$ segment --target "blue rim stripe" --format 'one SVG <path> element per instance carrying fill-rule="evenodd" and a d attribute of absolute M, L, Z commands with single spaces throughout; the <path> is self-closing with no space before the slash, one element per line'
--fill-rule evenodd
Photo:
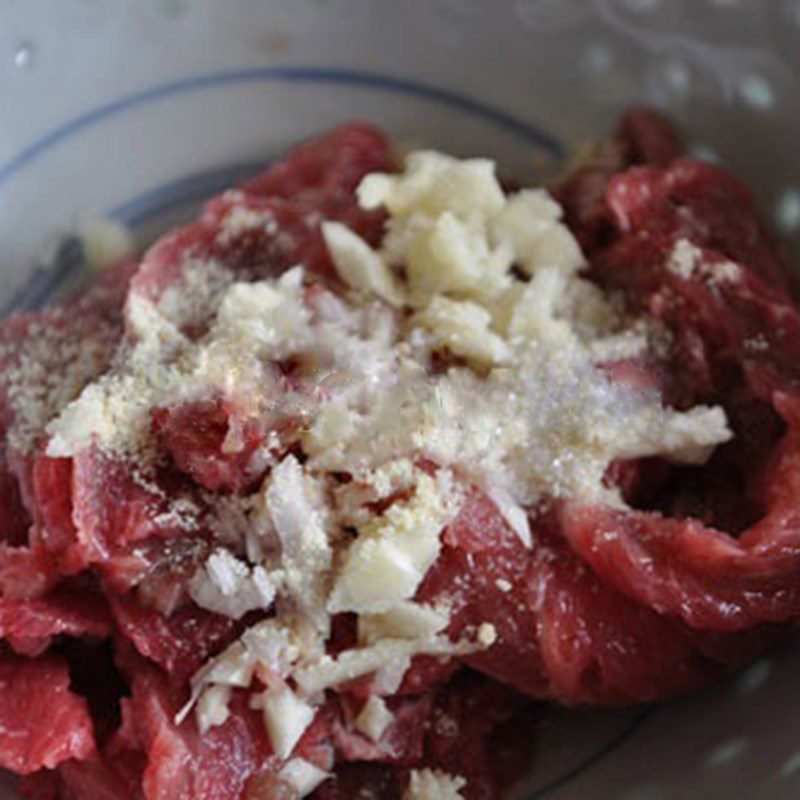
<path fill-rule="evenodd" d="M 356 70 L 308 66 L 288 66 L 284 67 L 262 67 L 206 74 L 174 81 L 129 94 L 104 104 L 74 118 L 44 135 L 0 167 L 0 186 L 49 149 L 75 134 L 108 118 L 124 113 L 147 103 L 164 99 L 174 95 L 206 88 L 246 82 L 265 82 L 335 84 L 364 87 L 386 92 L 409 95 L 433 101 L 476 116 L 507 130 L 556 156 L 563 155 L 563 148 L 553 136 L 507 112 L 465 94 L 404 78 Z"/>

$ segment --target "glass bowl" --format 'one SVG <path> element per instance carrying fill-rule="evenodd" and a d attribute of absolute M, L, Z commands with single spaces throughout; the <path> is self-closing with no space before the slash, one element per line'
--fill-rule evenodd
<path fill-rule="evenodd" d="M 0 308 L 37 305 L 75 275 L 41 268 L 40 256 L 49 242 L 94 215 L 113 217 L 131 227 L 142 246 L 168 226 L 191 215 L 202 199 L 261 167 L 295 141 L 356 116 L 383 125 L 404 143 L 430 145 L 460 154 L 493 155 L 504 172 L 531 183 L 550 173 L 570 151 L 607 130 L 616 115 L 630 105 L 647 103 L 667 110 L 683 127 L 697 156 L 724 163 L 755 187 L 765 213 L 792 246 L 800 244 L 800 161 L 795 157 L 800 121 L 796 92 L 800 71 L 800 0 L 479 0 L 195 0 L 5 0 L 0 33 Z M 800 692 L 794 680 L 800 665 L 800 647 L 789 644 L 722 684 L 688 698 L 658 706 L 611 711 L 548 711 L 543 715 L 537 758 L 524 797 L 533 800 L 736 800 L 789 800 L 800 795 L 800 754 L 793 713 L 800 710 Z"/>

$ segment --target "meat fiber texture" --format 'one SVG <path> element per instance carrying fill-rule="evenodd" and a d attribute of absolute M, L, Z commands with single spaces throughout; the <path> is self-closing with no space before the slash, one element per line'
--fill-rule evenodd
<path fill-rule="evenodd" d="M 489 621 L 499 634 L 489 650 L 448 663 L 417 656 L 396 696 L 387 700 L 394 720 L 376 743 L 356 731 L 351 724 L 370 687 L 364 681 L 328 699 L 294 752 L 334 776 L 315 791 L 320 800 L 361 796 L 400 798 L 412 769 L 430 767 L 466 778 L 465 798 L 497 799 L 509 774 L 526 766 L 527 755 L 501 756 L 496 732 L 528 698 L 571 704 L 616 704 L 654 701 L 699 687 L 752 658 L 800 617 L 800 320 L 780 251 L 759 220 L 748 191 L 724 171 L 684 157 L 679 138 L 669 124 L 649 111 L 631 112 L 596 156 L 552 189 L 589 260 L 588 275 L 601 286 L 620 292 L 630 308 L 660 321 L 670 332 L 668 351 L 658 362 L 608 366 L 656 387 L 678 409 L 704 402 L 724 406 L 736 435 L 703 467 L 680 467 L 653 459 L 615 464 L 606 479 L 620 487 L 629 507 L 617 510 L 563 500 L 528 509 L 534 544 L 528 549 L 477 487 L 443 535 L 442 553 L 418 589 L 416 600 L 451 603 L 450 636 Z M 178 725 L 174 717 L 188 697 L 188 677 L 238 636 L 245 625 L 177 599 L 182 582 L 209 553 L 210 531 L 187 532 L 169 521 L 164 499 L 196 486 L 208 491 L 241 492 L 263 476 L 244 473 L 245 457 L 224 452 L 222 440 L 232 409 L 201 403 L 176 409 L 153 409 L 153 424 L 172 460 L 151 489 L 134 480 L 135 466 L 90 448 L 73 458 L 49 458 L 38 440 L 27 451 L 8 436 L 0 469 L 0 765 L 23 775 L 22 790 L 34 800 L 292 800 L 297 792 L 277 775 L 283 763 L 271 750 L 260 715 L 234 692 L 227 721 L 201 736 L 191 716 Z M 369 126 L 353 123 L 299 148 L 269 171 L 209 202 L 197 221 L 160 239 L 137 265 L 120 265 L 81 296 L 52 309 L 8 319 L 0 332 L 3 371 L 17 371 L 27 345 L 44 330 L 98 347 L 100 372 L 124 337 L 120 311 L 130 291 L 157 297 L 175 282 L 183 259 L 214 257 L 247 280 L 274 276 L 300 262 L 314 279 L 335 287 L 338 280 L 319 229 L 320 219 L 338 219 L 376 246 L 383 233 L 383 215 L 359 209 L 353 191 L 365 174 L 393 169 L 388 140 Z M 222 222 L 233 207 L 268 213 L 277 224 L 220 237 Z M 670 255 L 683 239 L 696 248 L 700 269 L 671 270 Z M 4 380 L 2 424 L 9 431 L 19 411 Z M 715 264 L 738 267 L 732 280 L 708 281 Z M 259 431 L 245 431 L 245 456 L 259 443 Z M 346 644 L 349 621 L 340 618 L 333 631 Z"/>

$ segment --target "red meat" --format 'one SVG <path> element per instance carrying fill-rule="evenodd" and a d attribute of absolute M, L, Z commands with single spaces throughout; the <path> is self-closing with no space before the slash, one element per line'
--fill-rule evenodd
<path fill-rule="evenodd" d="M 657 112 L 646 108 L 631 110 L 621 118 L 616 129 L 615 138 L 619 144 L 626 165 L 643 164 L 652 164 L 658 166 L 667 166 L 684 153 L 684 146 L 680 136 L 672 124 Z"/>
<path fill-rule="evenodd" d="M 384 215 L 379 212 L 366 212 L 359 207 L 352 190 L 368 172 L 393 168 L 388 141 L 382 133 L 365 125 L 355 124 L 339 128 L 299 148 L 265 173 L 245 183 L 240 189 L 225 193 L 209 202 L 198 221 L 163 237 L 146 255 L 132 283 L 132 290 L 155 300 L 165 288 L 180 280 L 180 265 L 187 258 L 215 258 L 245 278 L 262 278 L 276 275 L 296 264 L 303 264 L 310 273 L 333 278 L 333 266 L 320 232 L 319 224 L 324 218 L 339 219 L 373 243 L 377 243 L 382 231 Z M 231 231 L 224 228 L 228 216 L 241 208 L 264 216 L 271 224 Z"/>
<path fill-rule="evenodd" d="M 585 164 L 570 172 L 552 188 L 555 198 L 562 204 L 567 222 L 588 254 L 592 254 L 597 247 L 605 244 L 612 234 L 612 217 L 606 198 L 606 191 L 609 181 L 614 175 L 630 166 L 645 164 L 664 167 L 683 153 L 683 147 L 678 134 L 669 122 L 654 112 L 647 110 L 635 110 L 624 116 L 618 125 L 615 134 L 601 144 Z"/>
<path fill-rule="evenodd" d="M 606 197 L 616 228 L 622 233 L 634 232 L 641 238 L 645 234 L 661 238 L 684 236 L 697 244 L 717 251 L 736 262 L 745 265 L 760 275 L 776 290 L 784 291 L 786 286 L 786 269 L 774 241 L 759 219 L 751 195 L 745 186 L 720 168 L 683 157 L 671 164 L 667 169 L 651 166 L 633 168 L 614 176 L 609 182 Z"/>
<path fill-rule="evenodd" d="M 264 173 L 243 183 L 241 188 L 248 193 L 292 199 L 303 196 L 305 192 L 315 191 L 333 194 L 343 192 L 352 195 L 363 177 L 370 172 L 383 172 L 392 171 L 393 163 L 390 152 L 390 142 L 384 134 L 370 125 L 361 123 L 350 123 L 301 145 Z"/>
<path fill-rule="evenodd" d="M 10 379 L 13 375 L 13 392 L 22 400 L 31 392 L 34 403 L 42 398 L 42 380 L 45 375 L 51 380 L 56 376 L 67 374 L 72 366 L 80 360 L 93 366 L 86 378 L 87 382 L 107 368 L 122 333 L 120 310 L 133 269 L 132 263 L 122 263 L 100 274 L 92 285 L 71 297 L 40 312 L 24 312 L 11 316 L 0 325 L 0 420 L 5 431 L 15 422 L 13 404 L 9 402 Z M 16 369 L 35 353 L 37 369 L 29 373 Z M 28 435 L 36 442 L 42 439 L 42 430 L 28 430 Z M 36 346 L 46 341 L 46 347 Z"/>
<path fill-rule="evenodd" d="M 153 411 L 153 428 L 166 448 L 179 470 L 189 476 L 198 484 L 211 491 L 240 491 L 258 483 L 263 477 L 267 468 L 267 461 L 258 455 L 267 438 L 267 425 L 258 420 L 243 418 L 230 403 L 218 399 L 194 402 Z M 232 432 L 239 444 L 233 452 L 225 450 L 225 442 Z"/>
<path fill-rule="evenodd" d="M 144 796 L 149 800 L 232 800 L 239 798 L 249 778 L 258 771 L 271 769 L 274 764 L 260 714 L 249 710 L 243 697 L 233 698 L 230 717 L 223 725 L 213 728 L 204 736 L 200 736 L 191 718 L 179 726 L 173 721 L 183 701 L 157 671 L 143 663 L 138 663 L 131 674 L 133 717 L 147 760 L 143 781 Z"/>
<path fill-rule="evenodd" d="M 31 541 L 61 558 L 61 570 L 66 574 L 79 571 L 85 567 L 87 563 L 83 554 L 79 553 L 77 532 L 72 517 L 72 460 L 65 458 L 52 458 L 42 455 L 34 459 L 32 469 L 32 488 L 35 505 L 35 515 L 36 523 L 31 533 Z"/>
<path fill-rule="evenodd" d="M 54 636 L 89 637 L 99 639 L 108 635 L 111 628 L 111 620 L 104 598 L 88 589 L 72 590 L 58 589 L 44 597 L 32 600 L 14 600 L 0 597 L 0 638 L 5 639 L 15 652 L 30 656 L 38 655 L 46 649 Z"/>
<path fill-rule="evenodd" d="M 32 598 L 40 597 L 57 584 L 61 576 L 52 555 L 41 547 L 31 547 L 25 546 L 13 547 L 0 543 L 0 593 L 4 597 L 13 599 Z"/>
<path fill-rule="evenodd" d="M 800 607 L 798 587 L 798 524 L 796 520 L 798 429 L 796 385 L 800 352 L 800 316 L 785 291 L 784 268 L 777 249 L 759 221 L 747 190 L 720 170 L 683 159 L 664 170 L 650 167 L 625 172 L 611 180 L 607 195 L 619 238 L 595 256 L 592 267 L 601 280 L 625 291 L 630 304 L 663 321 L 674 333 L 671 372 L 677 377 L 669 393 L 678 403 L 719 402 L 725 406 L 737 437 L 702 470 L 693 472 L 694 496 L 682 487 L 657 511 L 629 512 L 564 503 L 559 516 L 563 532 L 574 549 L 605 581 L 652 609 L 701 629 L 740 630 L 764 623 L 796 620 Z M 732 258 L 738 265 L 738 277 L 713 283 L 698 275 L 677 275 L 667 267 L 671 248 L 681 236 L 700 246 L 702 265 L 713 265 Z M 731 512 L 718 510 L 722 501 L 734 494 L 747 503 Z M 745 523 L 735 526 L 735 516 Z"/>
<path fill-rule="evenodd" d="M 44 770 L 20 778 L 16 787 L 19 791 L 21 795 L 29 800 L 59 800 L 61 781 L 59 773 Z"/>
<path fill-rule="evenodd" d="M 143 477 L 131 462 L 108 457 L 95 447 L 89 447 L 76 455 L 72 462 L 72 517 L 77 539 L 73 552 L 100 573 L 115 591 L 123 593 L 146 578 L 158 578 L 167 584 L 171 575 L 176 579 L 186 576 L 208 551 L 207 539 L 200 520 L 194 521 L 188 530 L 180 515 L 170 514 L 170 500 L 179 497 L 187 497 L 185 484 L 175 475 L 166 473 Z"/>
<path fill-rule="evenodd" d="M 35 399 L 41 397 L 41 375 L 47 375 L 57 381 L 58 376 L 67 374 L 75 362 L 91 353 L 94 370 L 86 374 L 87 381 L 106 368 L 120 338 L 122 329 L 120 310 L 133 267 L 131 263 L 123 263 L 103 273 L 88 289 L 45 311 L 15 315 L 0 325 L 0 414 L 4 429 L 16 424 L 14 405 L 9 402 L 9 376 L 14 375 L 13 387 L 18 397 L 25 398 L 28 392 Z M 61 463 L 48 474 L 35 475 L 34 458 L 5 443 L 2 476 L 3 513 L 0 552 L 0 591 L 6 598 L 39 597 L 55 584 L 61 574 L 76 571 L 76 565 L 62 556 L 70 531 L 67 497 L 68 490 L 66 473 Z M 42 372 L 27 374 L 17 369 L 31 354 L 32 347 L 40 359 Z M 42 430 L 27 430 L 33 447 L 42 439 Z M 44 332 L 47 336 L 47 348 L 36 347 Z"/>
<path fill-rule="evenodd" d="M 0 766 L 21 774 L 28 774 L 44 768 L 52 769 L 68 759 L 87 759 L 94 751 L 92 726 L 85 701 L 69 691 L 69 679 L 65 662 L 52 656 L 30 660 L 16 656 L 4 655 L 0 657 Z"/>
<path fill-rule="evenodd" d="M 72 515 L 80 544 L 90 562 L 105 560 L 115 546 L 142 540 L 165 532 L 160 529 L 155 519 L 166 507 L 157 488 L 136 479 L 135 465 L 107 457 L 98 448 L 90 447 L 78 454 L 73 460 L 73 508 Z"/>
<path fill-rule="evenodd" d="M 534 519 L 535 545 L 529 551 L 503 521 L 491 502 L 476 492 L 445 534 L 446 547 L 417 594 L 425 602 L 447 597 L 452 603 L 450 635 L 460 636 L 486 621 L 496 628 L 499 640 L 488 650 L 467 658 L 469 665 L 531 696 L 568 703 L 616 704 L 633 701 L 642 702 L 681 693 L 709 682 L 732 666 L 752 657 L 772 637 L 766 632 L 754 631 L 752 635 L 735 639 L 714 634 L 699 634 L 676 620 L 662 616 L 645 604 L 634 602 L 597 575 L 559 540 L 559 527 L 549 514 Z M 600 518 L 600 511 L 590 506 L 586 513 L 589 520 Z"/>
<path fill-rule="evenodd" d="M 489 649 L 460 659 L 415 658 L 396 697 L 387 698 L 395 718 L 378 743 L 356 732 L 351 721 L 375 683 L 369 676 L 328 699 L 297 747 L 298 754 L 336 775 L 314 793 L 321 800 L 349 799 L 365 792 L 389 800 L 402 796 L 410 769 L 430 767 L 465 776 L 469 800 L 495 800 L 502 783 L 488 738 L 520 703 L 519 694 L 562 703 L 613 704 L 656 700 L 698 687 L 753 657 L 800 616 L 800 393 L 800 314 L 789 294 L 782 256 L 743 185 L 720 170 L 683 157 L 681 141 L 669 123 L 641 109 L 623 118 L 613 138 L 553 190 L 589 259 L 588 277 L 620 293 L 631 310 L 659 321 L 672 333 L 667 353 L 603 366 L 614 382 L 661 391 L 666 403 L 681 408 L 701 403 L 723 404 L 735 436 L 703 466 L 680 467 L 661 459 L 612 463 L 605 477 L 632 506 L 624 510 L 560 499 L 529 510 L 534 545 L 526 547 L 484 493 L 470 488 L 465 506 L 443 534 L 441 555 L 416 593 L 420 602 L 448 601 L 451 639 L 471 638 L 482 623 L 494 625 L 498 639 Z M 150 411 L 165 458 L 151 475 L 92 446 L 70 459 L 43 455 L 43 431 L 33 431 L 31 450 L 6 447 L 0 457 L 0 636 L 18 653 L 41 654 L 54 637 L 113 637 L 113 647 L 131 694 L 124 698 L 110 661 L 111 641 L 94 649 L 107 654 L 96 670 L 99 692 L 88 691 L 95 674 L 86 668 L 74 684 L 89 700 L 100 745 L 96 751 L 87 702 L 70 691 L 66 662 L 55 656 L 0 655 L 0 764 L 23 774 L 48 769 L 26 781 L 24 790 L 39 800 L 296 800 L 297 792 L 277 776 L 282 764 L 271 752 L 261 714 L 248 708 L 245 693 L 235 692 L 228 720 L 201 737 L 192 717 L 176 725 L 191 673 L 240 634 L 243 625 L 187 602 L 183 583 L 212 546 L 204 518 L 208 492 L 249 492 L 265 475 L 264 445 L 275 421 L 243 419 L 228 398 L 210 398 Z M 274 276 L 301 262 L 310 274 L 309 303 L 337 278 L 319 229 L 323 218 L 339 219 L 376 246 L 383 235 L 384 214 L 360 210 L 353 191 L 366 173 L 394 167 L 384 135 L 355 123 L 302 146 L 265 173 L 210 201 L 196 222 L 159 240 L 136 270 L 129 290 L 155 300 L 181 281 L 184 260 L 213 259 L 244 281 Z M 16 316 L 0 326 L 0 370 L 9 376 L 41 326 L 61 341 L 98 349 L 98 371 L 108 363 L 123 333 L 121 306 L 133 267 L 124 264 L 78 298 L 46 312 Z M 675 270 L 669 258 L 681 238 L 697 248 L 698 270 Z M 16 423 L 8 379 L 0 379 L 0 422 L 4 432 Z M 175 497 L 192 499 L 198 514 L 189 530 L 168 508 Z M 66 369 L 70 349 L 53 348 L 42 360 L 45 373 Z M 335 619 L 337 649 L 355 640 L 353 616 Z M 77 670 L 89 646 L 63 638 L 57 644 Z M 201 336 L 209 319 L 187 322 L 186 335 Z M 729 261 L 735 264 L 724 281 L 708 277 Z M 291 385 L 292 364 L 274 365 Z M 92 593 L 99 575 L 105 599 Z M 227 452 L 230 431 L 240 447 Z M 293 436 L 295 422 L 278 421 Z"/>
<path fill-rule="evenodd" d="M 499 795 L 499 788 L 502 776 L 495 771 L 492 756 L 487 747 L 489 735 L 510 718 L 514 711 L 520 708 L 520 699 L 512 690 L 470 673 L 463 673 L 438 694 L 427 734 L 425 765 L 463 778 L 467 781 L 462 793 L 467 800 L 495 800 Z"/>
<path fill-rule="evenodd" d="M 473 673 L 464 673 L 438 692 L 420 698 L 389 701 L 396 718 L 379 743 L 372 743 L 338 723 L 334 728 L 334 740 L 345 763 L 339 766 L 333 778 L 322 785 L 313 796 L 321 800 L 335 800 L 356 797 L 379 797 L 383 800 L 399 800 L 407 784 L 410 769 L 429 768 L 464 777 L 468 783 L 462 792 L 466 800 L 496 800 L 503 776 L 497 772 L 488 748 L 489 736 L 520 707 L 520 699 L 515 692 Z M 383 762 L 379 768 L 366 765 L 370 761 Z"/>
<path fill-rule="evenodd" d="M 13 546 L 24 545 L 27 541 L 30 524 L 30 517 L 23 503 L 21 490 L 16 478 L 6 463 L 0 461 L 0 542 Z"/>
<path fill-rule="evenodd" d="M 115 759 L 94 758 L 86 761 L 70 761 L 61 766 L 59 773 L 61 784 L 59 800 L 145 800 L 141 789 L 143 766 L 141 754 L 132 753 Z"/>
<path fill-rule="evenodd" d="M 393 715 L 393 719 L 378 742 L 374 742 L 354 729 L 351 723 L 342 717 L 337 718 L 333 725 L 332 736 L 333 744 L 344 761 L 370 762 L 374 761 L 403 766 L 411 766 L 421 763 L 423 757 L 426 731 L 431 712 L 433 700 L 432 693 L 420 696 L 400 699 L 387 703 Z"/>
<path fill-rule="evenodd" d="M 189 605 L 182 607 L 168 616 L 156 611 L 146 609 L 131 596 L 120 596 L 110 593 L 109 602 L 117 625 L 121 633 L 132 642 L 139 652 L 165 669 L 178 685 L 186 680 L 212 655 L 220 651 L 235 637 L 242 627 L 235 620 Z"/>
<path fill-rule="evenodd" d="M 656 513 L 631 512 L 583 507 L 575 503 L 565 503 L 560 516 L 563 532 L 577 552 L 609 583 L 661 613 L 681 617 L 694 627 L 736 631 L 762 623 L 792 621 L 800 615 L 800 524 L 796 503 L 800 488 L 800 432 L 788 432 L 778 451 L 767 478 L 766 515 L 737 538 L 692 519 L 670 519 Z"/>

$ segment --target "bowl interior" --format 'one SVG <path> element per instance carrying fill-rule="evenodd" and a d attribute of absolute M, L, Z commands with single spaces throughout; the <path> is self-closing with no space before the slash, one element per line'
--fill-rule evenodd
<path fill-rule="evenodd" d="M 800 28 L 800 3 L 697 0 L 411 0 L 401 3 L 360 0 L 275 0 L 221 5 L 207 0 L 145 0 L 135 4 L 69 0 L 32 0 L 8 7 L 0 41 L 0 101 L 14 112 L 0 119 L 0 304 L 5 310 L 29 302 L 31 280 L 37 281 L 36 303 L 75 275 L 37 272 L 37 256 L 50 238 L 71 229 L 84 215 L 106 214 L 131 226 L 142 246 L 172 224 L 188 219 L 202 200 L 276 158 L 290 143 L 357 116 L 384 126 L 405 145 L 438 147 L 455 153 L 494 156 L 504 172 L 533 184 L 577 146 L 603 132 L 622 107 L 645 102 L 665 108 L 684 125 L 696 153 L 729 165 L 756 188 L 766 214 L 792 245 L 800 243 L 800 164 L 794 157 L 800 118 L 794 94 L 800 70 L 795 44 Z M 544 716 L 532 781 L 520 797 L 553 799 L 794 798 L 800 789 L 800 757 L 792 720 L 800 698 L 792 679 L 800 663 L 800 648 L 789 644 L 725 683 L 690 698 L 652 708 L 611 711 L 551 711 Z"/>

